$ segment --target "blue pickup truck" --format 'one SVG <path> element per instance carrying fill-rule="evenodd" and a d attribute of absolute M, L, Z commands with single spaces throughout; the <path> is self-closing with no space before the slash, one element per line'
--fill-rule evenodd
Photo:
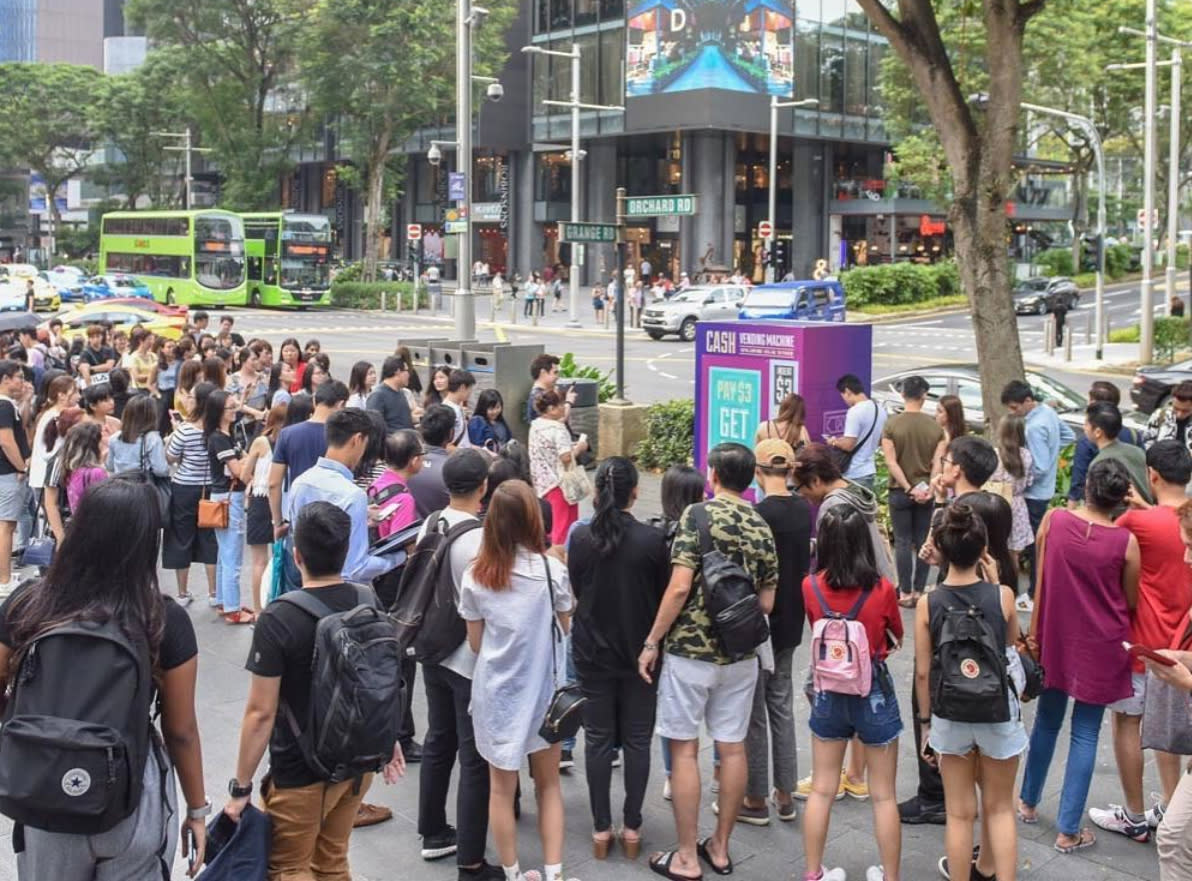
<path fill-rule="evenodd" d="M 820 281 L 811 280 L 783 282 L 756 286 L 749 290 L 740 308 L 738 317 L 743 320 L 788 319 L 811 321 L 845 322 L 845 294 L 842 286 L 835 278 Z"/>

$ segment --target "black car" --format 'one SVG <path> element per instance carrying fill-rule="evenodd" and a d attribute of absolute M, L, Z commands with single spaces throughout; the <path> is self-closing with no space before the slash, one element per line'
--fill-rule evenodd
<path fill-rule="evenodd" d="M 1056 310 L 1061 302 L 1067 310 L 1078 308 L 1081 292 L 1072 279 L 1065 277 L 1037 277 L 1021 281 L 1015 288 L 1013 293 L 1016 314 L 1032 314 L 1043 315 Z"/>
<path fill-rule="evenodd" d="M 1184 381 L 1192 379 L 1192 359 L 1166 366 L 1154 365 L 1139 368 L 1134 375 L 1130 396 L 1137 410 L 1148 415 L 1166 404 L 1174 387 Z"/>

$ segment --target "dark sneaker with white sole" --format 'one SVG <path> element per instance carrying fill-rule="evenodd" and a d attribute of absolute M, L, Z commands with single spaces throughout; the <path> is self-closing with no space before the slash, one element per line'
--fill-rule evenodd
<path fill-rule="evenodd" d="M 440 859 L 453 855 L 457 852 L 457 835 L 455 827 L 448 825 L 442 833 L 422 837 L 421 856 L 424 860 L 431 861 Z"/>

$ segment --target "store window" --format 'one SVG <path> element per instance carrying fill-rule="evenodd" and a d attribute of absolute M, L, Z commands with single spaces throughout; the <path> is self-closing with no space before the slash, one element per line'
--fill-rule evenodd
<path fill-rule="evenodd" d="M 539 153 L 536 160 L 535 191 L 535 201 L 566 202 L 570 200 L 570 165 L 562 152 Z"/>
<path fill-rule="evenodd" d="M 599 19 L 599 0 L 574 0 L 574 27 L 581 27 L 596 24 Z"/>
<path fill-rule="evenodd" d="M 598 103 L 600 69 L 602 64 L 599 54 L 598 34 L 593 33 L 575 38 L 575 43 L 579 48 L 581 54 L 580 75 L 580 101 L 587 103 Z M 570 77 L 571 61 L 567 59 L 559 59 L 565 66 L 567 70 L 568 80 L 567 98 L 570 99 Z"/>
<path fill-rule="evenodd" d="M 625 48 L 625 35 L 623 27 L 605 31 L 600 34 L 600 68 L 599 72 L 600 84 L 600 94 L 599 103 L 610 105 L 621 105 L 624 101 L 624 94 L 622 76 Z"/>

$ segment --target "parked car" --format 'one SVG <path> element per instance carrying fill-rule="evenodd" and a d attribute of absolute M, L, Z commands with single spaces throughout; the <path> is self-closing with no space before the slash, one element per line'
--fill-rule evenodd
<path fill-rule="evenodd" d="M 173 340 L 180 339 L 187 322 L 185 314 L 169 314 L 161 312 L 154 308 L 155 304 L 136 301 L 126 301 L 120 302 L 103 300 L 75 306 L 62 311 L 55 316 L 63 322 L 62 336 L 69 342 L 78 337 L 85 338 L 88 326 L 102 322 L 110 322 L 113 328 L 126 331 L 139 324 L 158 336 Z M 38 326 L 39 337 L 48 338 L 49 319 Z"/>
<path fill-rule="evenodd" d="M 26 285 L 24 279 L 14 279 L 10 277 L 4 281 L 0 281 L 0 313 L 19 312 L 24 312 L 26 304 Z"/>
<path fill-rule="evenodd" d="M 1078 308 L 1080 299 L 1080 290 L 1072 279 L 1066 277 L 1040 278 L 1022 280 L 1014 289 L 1014 302 L 1016 314 L 1032 314 L 1043 315 L 1053 311 L 1062 303 L 1069 310 Z"/>
<path fill-rule="evenodd" d="M 1174 387 L 1183 381 L 1192 380 L 1192 359 L 1168 365 L 1152 365 L 1139 368 L 1134 374 L 1130 395 L 1132 401 L 1139 412 L 1148 415 L 1161 408 L 1166 404 Z"/>
<path fill-rule="evenodd" d="M 154 299 L 149 287 L 130 275 L 118 274 L 110 274 L 91 278 L 83 287 L 84 301 L 89 302 L 107 299 L 132 297 L 146 299 Z"/>
<path fill-rule="evenodd" d="M 975 363 L 928 366 L 906 370 L 874 381 L 872 398 L 886 408 L 890 414 L 903 410 L 903 400 L 900 392 L 902 380 L 911 375 L 921 376 L 928 382 L 929 386 L 923 412 L 934 415 L 939 398 L 945 394 L 956 395 L 961 399 L 969 431 L 985 431 L 985 419 L 978 368 Z M 1056 409 L 1060 419 L 1079 435 L 1083 430 L 1088 396 L 1040 373 L 1028 370 L 1024 377 L 1038 396 L 1037 400 L 1044 401 Z M 1123 414 L 1123 424 L 1141 432 L 1146 424 L 1131 411 Z"/>
<path fill-rule="evenodd" d="M 61 265 L 53 268 L 44 274 L 57 291 L 63 302 L 84 301 L 83 287 L 87 280 L 86 271 L 78 267 L 66 265 Z"/>
<path fill-rule="evenodd" d="M 845 295 L 842 285 L 836 280 L 784 282 L 753 287 L 746 296 L 738 317 L 745 320 L 785 319 L 840 322 L 845 321 Z"/>
<path fill-rule="evenodd" d="M 697 321 L 727 320 L 736 318 L 745 294 L 744 288 L 733 285 L 692 286 L 668 299 L 661 299 L 650 303 L 643 308 L 641 321 L 642 327 L 651 338 L 657 340 L 668 334 L 677 334 L 681 340 L 689 342 L 695 339 Z"/>
<path fill-rule="evenodd" d="M 34 278 L 34 311 L 56 311 L 61 308 L 61 296 L 59 290 L 49 279 L 46 272 L 42 271 Z"/>

